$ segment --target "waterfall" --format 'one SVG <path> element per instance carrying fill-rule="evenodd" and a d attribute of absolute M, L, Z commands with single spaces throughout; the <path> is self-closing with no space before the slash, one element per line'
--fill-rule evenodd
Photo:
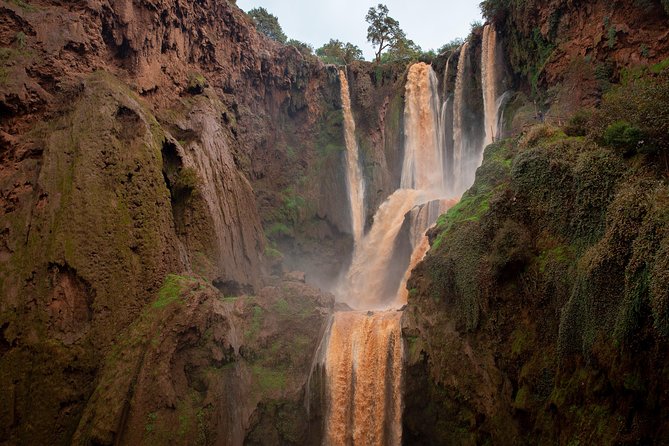
<path fill-rule="evenodd" d="M 497 55 L 497 35 L 493 25 L 489 24 L 484 27 L 482 43 L 481 68 L 481 75 L 483 96 L 484 112 L 484 129 L 485 133 L 484 146 L 489 145 L 497 139 L 499 103 L 498 105 Z"/>
<path fill-rule="evenodd" d="M 329 392 L 329 406 L 326 416 L 325 445 L 401 445 L 401 424 L 402 406 L 401 393 L 403 352 L 400 321 L 401 312 L 394 311 L 371 314 L 362 312 L 339 312 L 334 319 L 329 334 L 327 356 L 325 360 L 326 381 Z"/>
<path fill-rule="evenodd" d="M 469 42 L 465 42 L 460 50 L 454 95 L 453 114 L 453 137 L 454 141 L 453 168 L 453 192 L 455 196 L 459 196 L 474 183 L 476 170 L 482 161 L 483 147 L 472 133 L 472 127 L 470 107 L 468 103 L 467 90 L 472 77 L 469 59 Z"/>
<path fill-rule="evenodd" d="M 411 268 L 421 260 L 429 248 L 425 232 L 443 211 L 454 204 L 455 200 L 443 200 L 449 196 L 446 186 L 442 108 L 439 99 L 439 82 L 431 66 L 420 63 L 411 66 L 406 83 L 404 121 L 405 144 L 400 186 L 378 209 L 369 232 L 356 241 L 352 263 L 345 282 L 338 288 L 337 299 L 358 311 L 344 311 L 335 313 L 319 349 L 315 368 L 323 369 L 327 404 L 324 445 L 400 445 L 402 436 L 401 427 L 402 396 L 401 389 L 403 346 L 401 335 L 401 312 L 394 310 L 406 303 L 406 280 Z M 348 153 L 352 153 L 355 126 L 350 110 L 350 99 L 344 100 L 345 76 L 340 72 L 345 118 L 345 127 Z M 350 183 L 358 183 L 350 156 L 347 166 Z M 352 187 L 349 191 L 352 204 L 356 197 Z M 398 247 L 406 245 L 406 253 Z"/>
<path fill-rule="evenodd" d="M 411 189 L 443 191 L 444 187 L 443 154 L 441 133 L 439 129 L 439 116 L 440 112 L 438 88 L 438 81 L 435 73 L 429 65 L 423 63 L 413 64 L 409 71 L 406 87 L 405 122 L 405 151 L 400 188 Z"/>
<path fill-rule="evenodd" d="M 346 74 L 343 70 L 339 71 L 341 101 L 343 110 L 346 151 L 346 182 L 349 199 L 351 219 L 351 226 L 355 246 L 361 240 L 364 229 L 364 183 L 360 167 L 359 156 L 359 150 L 355 133 L 355 121 L 352 113 L 350 95 L 348 82 Z"/>
<path fill-rule="evenodd" d="M 445 67 L 443 79 L 442 100 L 443 100 L 439 119 L 439 128 L 441 132 L 441 142 L 443 153 L 443 159 L 444 183 L 446 189 L 450 195 L 454 195 L 453 166 L 453 101 L 448 82 L 451 61 L 455 52 L 452 52 L 448 58 Z"/>

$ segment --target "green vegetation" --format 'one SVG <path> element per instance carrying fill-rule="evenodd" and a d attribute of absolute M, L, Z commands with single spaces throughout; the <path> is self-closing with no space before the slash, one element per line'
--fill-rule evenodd
<path fill-rule="evenodd" d="M 323 62 L 327 64 L 346 65 L 354 61 L 363 60 L 363 56 L 362 51 L 359 47 L 348 42 L 344 43 L 336 39 L 332 39 L 328 42 L 316 50 L 316 54 Z"/>
<path fill-rule="evenodd" d="M 158 293 L 158 299 L 152 303 L 152 307 L 158 309 L 163 308 L 177 301 L 183 302 L 182 297 L 183 290 L 185 285 L 193 282 L 190 278 L 173 274 L 169 274 L 165 279 Z"/>
<path fill-rule="evenodd" d="M 304 57 L 313 56 L 314 51 L 313 46 L 307 43 L 299 41 L 295 39 L 289 39 L 286 43 L 287 45 L 295 47 Z"/>
<path fill-rule="evenodd" d="M 207 86 L 208 88 L 208 83 L 206 79 L 202 74 L 198 73 L 190 73 L 187 87 L 187 91 L 192 94 L 202 94 Z"/>
<path fill-rule="evenodd" d="M 252 18 L 258 31 L 271 39 L 281 43 L 287 43 L 287 38 L 280 25 L 277 17 L 262 7 L 258 7 L 248 11 L 248 15 Z"/>
<path fill-rule="evenodd" d="M 667 161 L 669 154 L 669 111 L 665 105 L 669 103 L 669 59 L 658 64 L 634 70 L 630 70 L 623 74 L 623 81 L 605 94 L 600 108 L 593 117 L 591 133 L 593 138 L 604 144 L 622 151 L 629 156 L 638 153 L 661 157 L 665 168 L 669 167 Z"/>
<path fill-rule="evenodd" d="M 421 55 L 421 48 L 409 39 L 401 28 L 399 22 L 393 18 L 389 16 L 389 9 L 384 4 L 379 4 L 369 9 L 365 19 L 369 25 L 367 35 L 367 39 L 376 49 L 376 63 L 381 62 L 386 63 L 399 60 L 409 60 L 417 58 Z"/>
<path fill-rule="evenodd" d="M 34 6 L 24 0 L 9 0 L 9 2 L 14 4 L 21 8 L 22 9 L 27 12 L 34 12 L 38 11 L 37 7 Z"/>
<path fill-rule="evenodd" d="M 640 144 L 643 143 L 643 136 L 641 130 L 628 122 L 620 120 L 609 125 L 604 132 L 603 136 L 603 140 L 606 145 L 618 149 L 624 149 L 632 151 L 635 151 Z"/>

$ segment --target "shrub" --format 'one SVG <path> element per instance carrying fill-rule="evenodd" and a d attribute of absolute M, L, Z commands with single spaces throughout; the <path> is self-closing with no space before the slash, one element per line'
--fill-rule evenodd
<path fill-rule="evenodd" d="M 599 111 L 593 115 L 592 126 L 592 135 L 605 145 L 618 149 L 635 150 L 641 153 L 659 155 L 666 157 L 669 152 L 669 67 L 662 63 L 657 65 L 641 69 L 627 75 L 621 85 L 617 86 L 605 95 Z"/>
<path fill-rule="evenodd" d="M 608 126 L 605 131 L 603 137 L 605 144 L 610 147 L 624 150 L 628 153 L 633 152 L 643 143 L 643 134 L 641 130 L 626 121 L 621 120 L 613 123 Z"/>
<path fill-rule="evenodd" d="M 592 116 L 592 112 L 588 110 L 579 110 L 569 119 L 565 127 L 564 126 L 564 131 L 567 136 L 576 137 L 585 136 L 588 132 L 589 127 Z"/>

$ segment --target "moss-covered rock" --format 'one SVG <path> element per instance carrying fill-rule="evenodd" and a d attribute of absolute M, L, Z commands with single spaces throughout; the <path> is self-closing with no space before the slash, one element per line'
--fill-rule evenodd
<path fill-rule="evenodd" d="M 554 127 L 538 126 L 518 138 L 488 146 L 475 183 L 458 204 L 441 217 L 430 235 L 432 248 L 409 280 L 410 296 L 404 330 L 414 346 L 410 355 L 405 415 L 405 435 L 418 443 L 568 444 L 590 442 L 605 444 L 629 441 L 654 441 L 665 437 L 669 427 L 656 409 L 668 404 L 665 373 L 669 364 L 666 336 L 667 313 L 665 284 L 668 188 L 665 179 L 657 170 L 636 160 L 626 160 L 612 149 L 601 147 L 588 138 L 569 137 Z M 447 426 L 441 426 L 436 414 L 447 413 Z M 421 420 L 434 420 L 425 427 Z M 643 398 L 650 390 L 655 397 Z"/>

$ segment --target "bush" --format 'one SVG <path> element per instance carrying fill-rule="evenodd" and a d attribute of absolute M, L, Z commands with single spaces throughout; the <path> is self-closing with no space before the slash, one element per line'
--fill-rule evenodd
<path fill-rule="evenodd" d="M 589 127 L 592 116 L 592 112 L 587 110 L 579 110 L 569 119 L 564 129 L 565 135 L 573 137 L 578 137 L 585 136 L 588 132 Z"/>
<path fill-rule="evenodd" d="M 626 121 L 620 120 L 609 125 L 606 129 L 603 136 L 604 142 L 607 146 L 618 149 L 624 150 L 628 153 L 633 152 L 643 143 L 643 134 L 641 130 Z"/>

